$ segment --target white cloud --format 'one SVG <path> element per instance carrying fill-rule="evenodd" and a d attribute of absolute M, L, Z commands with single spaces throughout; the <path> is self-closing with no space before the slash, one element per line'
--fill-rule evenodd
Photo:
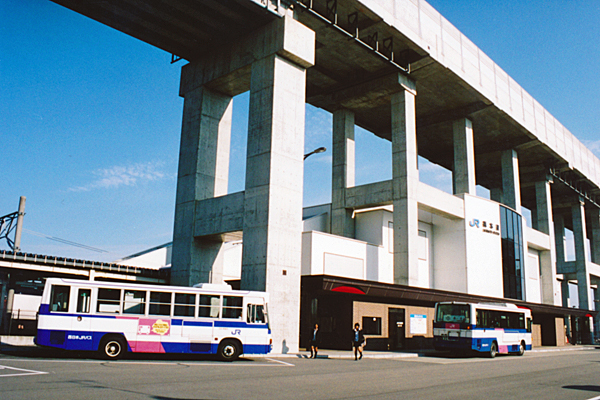
<path fill-rule="evenodd" d="M 140 182 L 147 181 L 154 181 L 162 179 L 167 176 L 161 169 L 164 163 L 160 162 L 150 162 L 146 163 L 138 163 L 127 166 L 114 166 L 109 168 L 96 170 L 91 173 L 97 178 L 87 185 L 71 188 L 68 191 L 89 191 L 95 189 L 104 189 L 117 188 L 123 186 L 133 186 Z"/>

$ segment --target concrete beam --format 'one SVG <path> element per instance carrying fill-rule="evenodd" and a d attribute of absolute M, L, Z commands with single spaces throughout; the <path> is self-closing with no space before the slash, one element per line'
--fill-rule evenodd
<path fill-rule="evenodd" d="M 377 102 L 389 103 L 389 96 L 400 91 L 405 90 L 416 91 L 415 84 L 404 75 L 400 73 L 395 73 L 356 83 L 351 86 L 341 88 L 326 94 L 319 94 L 307 99 L 310 102 L 318 102 L 318 104 L 329 104 L 329 109 L 342 107 L 347 108 L 358 108 L 365 104 L 372 106 Z"/>
<path fill-rule="evenodd" d="M 182 68 L 180 91 L 181 96 L 199 86 L 206 85 L 217 91 L 234 96 L 250 89 L 251 71 L 252 64 L 256 61 L 276 54 L 281 57 L 303 68 L 307 68 L 315 64 L 315 33 L 304 25 L 290 17 L 286 16 L 270 23 L 253 34 L 234 43 L 228 48 L 203 56 L 201 60 L 191 62 Z"/>
<path fill-rule="evenodd" d="M 392 189 L 392 180 L 387 180 L 358 186 L 346 189 L 346 207 L 353 209 L 358 209 L 393 204 Z"/>
<path fill-rule="evenodd" d="M 239 232 L 243 230 L 245 192 L 239 192 L 223 196 L 197 201 L 195 205 L 194 238 L 209 238 L 230 233 Z"/>

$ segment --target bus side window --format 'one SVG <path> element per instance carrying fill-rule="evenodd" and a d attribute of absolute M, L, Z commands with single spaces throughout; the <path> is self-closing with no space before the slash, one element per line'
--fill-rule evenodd
<path fill-rule="evenodd" d="M 77 312 L 80 313 L 89 313 L 90 311 L 91 293 L 91 289 L 80 289 L 78 290 L 77 301 Z"/>
<path fill-rule="evenodd" d="M 232 319 L 242 319 L 243 301 L 243 297 L 233 296 L 223 296 L 223 310 L 222 317 Z"/>
<path fill-rule="evenodd" d="M 179 293 L 175 293 L 175 298 L 174 315 L 179 316 L 194 317 L 196 296 L 195 294 Z"/>
<path fill-rule="evenodd" d="M 200 301 L 198 313 L 198 317 L 219 318 L 220 304 L 220 295 L 200 295 Z"/>
<path fill-rule="evenodd" d="M 172 294 L 169 292 L 150 292 L 150 305 L 149 314 L 154 315 L 169 316 L 171 313 L 171 308 Z"/>
<path fill-rule="evenodd" d="M 265 323 L 265 317 L 263 309 L 263 305 L 260 305 L 248 304 L 247 309 L 247 322 L 250 323 Z"/>
<path fill-rule="evenodd" d="M 103 288 L 99 288 L 98 291 L 97 308 L 97 312 L 104 313 L 120 313 L 120 307 L 121 289 Z"/>
<path fill-rule="evenodd" d="M 526 326 L 527 332 L 532 332 L 532 320 L 531 318 L 527 318 L 527 328 Z"/>
<path fill-rule="evenodd" d="M 130 290 L 125 290 L 124 294 L 123 305 L 123 313 L 128 314 L 145 314 L 146 291 Z"/>
<path fill-rule="evenodd" d="M 70 287 L 68 286 L 53 285 L 52 287 L 51 298 L 50 311 L 57 312 L 64 312 L 68 311 L 69 301 Z"/>

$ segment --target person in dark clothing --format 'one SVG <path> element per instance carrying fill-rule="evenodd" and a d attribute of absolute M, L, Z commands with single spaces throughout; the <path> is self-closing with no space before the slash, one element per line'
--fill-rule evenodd
<path fill-rule="evenodd" d="M 365 339 L 364 337 L 363 330 L 360 329 L 360 323 L 355 323 L 353 331 L 353 336 L 352 343 L 354 351 L 355 360 L 359 360 L 362 359 L 363 353 L 363 347 Z M 358 353 L 361 355 L 358 357 Z"/>
<path fill-rule="evenodd" d="M 315 324 L 313 330 L 311 337 L 310 344 L 309 342 L 311 354 L 310 358 L 316 358 L 317 356 L 319 341 L 319 331 L 318 324 Z"/>

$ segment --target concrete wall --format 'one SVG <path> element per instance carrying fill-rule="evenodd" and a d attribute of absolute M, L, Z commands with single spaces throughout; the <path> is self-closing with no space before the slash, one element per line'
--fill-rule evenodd
<path fill-rule="evenodd" d="M 540 267 L 539 252 L 530 248 L 526 254 L 525 275 L 525 300 L 529 302 L 538 303 L 542 303 L 540 275 Z"/>
<path fill-rule="evenodd" d="M 460 292 L 467 292 L 466 256 L 465 247 L 464 221 L 462 220 L 444 218 L 434 214 L 429 214 L 430 217 L 426 219 L 432 222 L 434 239 L 432 263 L 433 261 L 432 288 Z M 419 220 L 423 220 L 422 216 Z"/>
<path fill-rule="evenodd" d="M 319 275 L 324 274 L 359 279 L 363 279 L 389 283 L 393 283 L 392 256 L 384 247 L 371 244 L 361 241 L 313 231 L 314 232 L 304 232 L 302 238 L 302 275 Z"/>

